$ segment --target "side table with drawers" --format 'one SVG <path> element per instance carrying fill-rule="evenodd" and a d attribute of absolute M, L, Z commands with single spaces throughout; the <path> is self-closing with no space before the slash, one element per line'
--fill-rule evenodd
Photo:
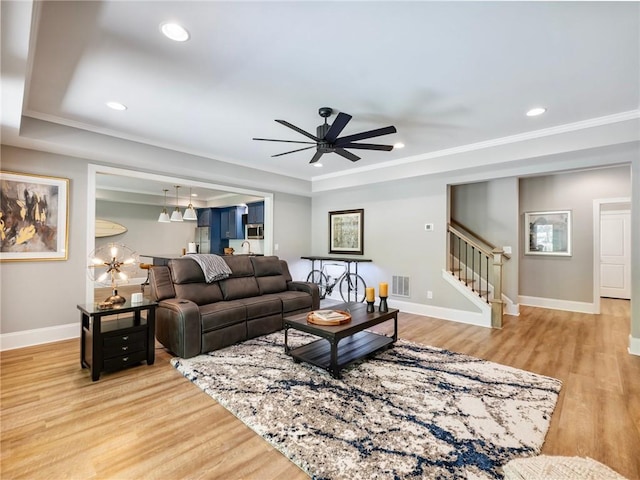
<path fill-rule="evenodd" d="M 100 309 L 97 304 L 81 304 L 76 306 L 81 312 L 81 368 L 90 368 L 92 381 L 97 381 L 102 371 L 111 372 L 145 361 L 149 365 L 153 364 L 155 359 L 155 311 L 157 303 L 146 299 L 141 302 L 132 304 L 128 299 L 126 303 Z"/>

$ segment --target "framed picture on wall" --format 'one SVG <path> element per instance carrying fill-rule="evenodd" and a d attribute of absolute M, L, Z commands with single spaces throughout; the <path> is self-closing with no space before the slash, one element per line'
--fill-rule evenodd
<path fill-rule="evenodd" d="M 352 254 L 363 255 L 364 209 L 356 209 L 352 210 L 334 211 L 329 212 L 329 253 L 344 254 Z"/>
<path fill-rule="evenodd" d="M 524 227 L 525 253 L 527 255 L 571 256 L 571 230 L 572 226 L 571 217 L 571 211 L 568 210 L 558 211 L 526 212 L 524 216 L 525 223 Z"/>
<path fill-rule="evenodd" d="M 21 261 L 66 260 L 68 256 L 69 179 L 10 172 L 0 172 L 0 261 Z"/>

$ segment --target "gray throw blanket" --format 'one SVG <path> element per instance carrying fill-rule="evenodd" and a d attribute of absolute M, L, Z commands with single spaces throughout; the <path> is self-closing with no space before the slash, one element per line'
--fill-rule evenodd
<path fill-rule="evenodd" d="M 224 279 L 230 276 L 232 272 L 230 268 L 221 256 L 213 254 L 187 254 L 186 256 L 196 261 L 202 269 L 207 283 L 212 283 L 219 280 Z"/>

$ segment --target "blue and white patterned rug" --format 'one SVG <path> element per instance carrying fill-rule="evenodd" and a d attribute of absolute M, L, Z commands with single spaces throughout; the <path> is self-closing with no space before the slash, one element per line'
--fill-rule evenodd
<path fill-rule="evenodd" d="M 540 452 L 561 387 L 558 380 L 440 349 L 399 340 L 393 348 L 343 370 L 341 380 L 334 379 L 325 371 L 305 363 L 296 363 L 284 353 L 284 333 L 279 332 L 189 359 L 174 358 L 171 362 L 181 373 L 211 396 L 315 479 L 481 479 L 502 478 L 502 466 L 513 458 L 532 456 Z M 290 330 L 289 344 L 295 346 L 316 338 Z"/>

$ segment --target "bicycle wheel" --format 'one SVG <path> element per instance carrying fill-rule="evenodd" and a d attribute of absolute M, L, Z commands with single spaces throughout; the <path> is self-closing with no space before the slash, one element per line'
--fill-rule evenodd
<path fill-rule="evenodd" d="M 362 277 L 353 273 L 344 276 L 339 285 L 341 297 L 346 302 L 348 301 L 363 302 L 365 298 L 365 292 L 366 284 Z"/>
<path fill-rule="evenodd" d="M 326 294 L 328 281 L 327 277 L 322 271 L 318 270 L 312 270 L 309 274 L 307 278 L 307 282 L 309 282 L 317 284 L 319 288 L 320 299 L 324 299 Z"/>

